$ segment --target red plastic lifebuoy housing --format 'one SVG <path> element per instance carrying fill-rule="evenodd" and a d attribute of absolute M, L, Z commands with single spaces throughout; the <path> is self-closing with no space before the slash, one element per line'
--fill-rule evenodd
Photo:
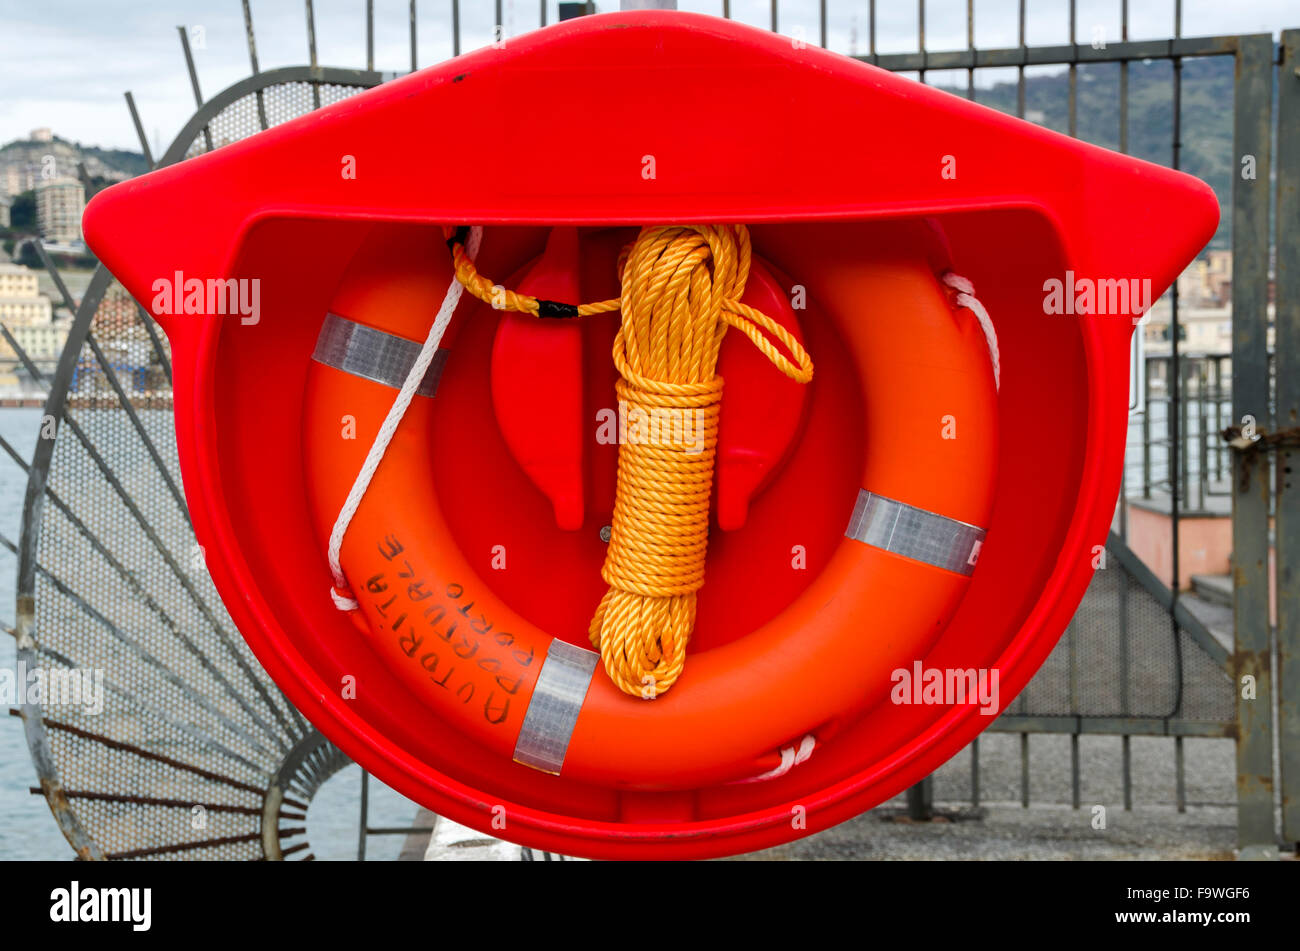
<path fill-rule="evenodd" d="M 671 692 L 651 702 L 624 695 L 608 681 L 586 639 L 586 622 L 600 597 L 601 527 L 610 521 L 615 447 L 596 442 L 598 408 L 615 405 L 608 348 L 618 316 L 555 331 L 584 335 L 580 395 L 555 401 L 537 390 L 531 411 L 542 428 L 549 413 L 581 414 L 588 441 L 568 467 L 578 480 L 580 524 L 527 478 L 505 438 L 488 388 L 503 315 L 466 296 L 435 364 L 401 424 L 344 539 L 341 564 L 360 603 L 358 634 L 428 706 L 432 722 L 455 728 L 498 756 L 501 771 L 546 772 L 601 789 L 681 804 L 681 795 L 789 770 L 791 749 L 824 757 L 841 731 L 889 693 L 892 672 L 919 660 L 940 635 L 969 585 L 993 499 L 997 442 L 994 378 L 985 339 L 973 314 L 956 306 L 938 277 L 949 266 L 935 226 L 913 220 L 863 229 L 859 245 L 816 242 L 802 226 L 763 229 L 755 245 L 766 256 L 747 292 L 770 304 L 786 290 L 803 291 L 798 326 L 819 367 L 778 464 L 754 485 L 743 524 L 711 531 L 708 571 L 685 675 Z M 430 229 L 376 224 L 335 291 L 307 383 L 303 419 L 304 468 L 322 552 L 335 518 L 452 278 L 448 254 Z M 633 229 L 583 229 L 573 287 L 583 300 L 611 297 L 612 257 Z M 727 385 L 722 422 L 743 415 L 745 392 Z M 748 345 L 734 333 L 723 345 L 726 354 Z"/>
<path fill-rule="evenodd" d="M 591 228 L 611 224 L 750 222 L 755 248 L 787 296 L 796 282 L 807 290 L 807 310 L 795 310 L 803 340 L 817 363 L 786 452 L 736 489 L 720 453 L 715 486 L 720 507 L 682 691 L 634 709 L 639 731 L 653 731 L 658 705 L 679 702 L 708 655 L 785 622 L 838 558 L 861 488 L 988 529 L 988 541 L 961 606 L 924 659 L 927 667 L 999 671 L 1000 710 L 1022 689 L 1049 655 L 1094 575 L 1094 546 L 1104 541 L 1120 487 L 1134 315 L 1044 316 L 1044 283 L 1073 274 L 1090 279 L 1150 279 L 1154 296 L 1171 283 L 1213 235 L 1220 216 L 1211 188 L 1183 174 L 1057 134 L 875 67 L 742 24 L 679 11 L 640 11 L 572 19 L 383 84 L 255 136 L 100 191 L 84 220 L 86 241 L 122 284 L 147 309 L 156 296 L 155 281 L 260 280 L 260 313 L 153 314 L 168 335 L 175 376 L 176 447 L 198 542 L 214 584 L 258 661 L 313 725 L 377 778 L 447 818 L 539 848 L 609 858 L 708 857 L 768 847 L 826 828 L 902 792 L 963 749 L 989 723 L 989 710 L 878 703 L 835 736 L 821 732 L 811 757 L 766 782 L 633 791 L 572 778 L 586 726 L 577 721 L 560 776 L 515 764 L 509 741 L 488 748 L 471 731 L 463 708 L 424 703 L 429 682 L 400 681 L 379 658 L 385 646 L 367 616 L 358 629 L 324 595 L 331 577 L 320 552 L 328 527 L 389 390 L 310 363 L 325 311 L 350 304 L 336 283 L 368 232 L 376 253 L 353 261 L 350 319 L 421 337 L 449 276 L 439 225 L 483 222 L 480 269 L 506 283 L 541 253 L 552 225 L 581 226 L 578 300 L 608 297 L 600 282 L 614 280 Z M 391 515 L 430 544 L 452 547 L 491 595 L 539 630 L 585 648 L 582 632 L 603 591 L 599 533 L 614 492 L 615 448 L 594 441 L 595 412 L 613 407 L 612 319 L 550 338 L 580 373 L 551 372 L 552 358 L 513 377 L 498 372 L 539 352 L 504 317 L 465 308 L 435 398 L 421 398 L 417 452 L 433 454 L 433 498 L 447 534 L 439 540 L 396 500 L 373 492 L 363 507 L 392 506 Z M 986 522 L 992 385 L 971 315 L 933 308 L 935 275 L 950 262 L 902 222 L 933 215 L 950 245 L 954 269 L 972 279 L 1001 339 L 1000 413 L 1034 438 L 1000 440 L 996 501 Z M 893 591 L 855 620 L 836 662 L 859 670 L 864 684 L 884 651 L 904 652 L 890 614 L 911 592 Z M 580 163 L 571 149 L 503 148 L 491 135 L 446 147 L 449 117 L 510 114 L 512 142 L 583 143 Z M 784 703 L 795 685 L 782 668 L 754 670 L 750 682 Z M 364 588 L 366 559 L 354 532 L 344 553 L 355 583 Z M 702 94 L 731 108 L 730 121 L 678 106 Z M 763 414 L 751 396 L 723 400 L 723 437 L 736 412 Z M 730 754 L 732 768 L 773 765 L 792 759 Z M 549 420 L 547 452 L 531 456 L 529 431 Z M 898 273 L 915 273 L 918 294 L 893 293 Z M 745 341 L 728 340 L 722 361 L 745 359 Z M 705 727 L 688 739 L 692 754 L 714 741 Z M 850 349 L 857 321 L 873 344 Z M 957 142 L 958 175 L 940 175 Z M 729 398 L 741 389 L 732 367 L 724 367 Z M 652 154 L 658 177 L 647 181 L 642 157 Z M 341 180 L 337 156 L 360 171 Z"/>

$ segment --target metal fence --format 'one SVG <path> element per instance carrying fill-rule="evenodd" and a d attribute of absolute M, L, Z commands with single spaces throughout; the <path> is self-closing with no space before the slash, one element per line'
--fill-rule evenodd
<path fill-rule="evenodd" d="M 1300 181 L 1300 94 L 1296 52 L 1300 31 L 1286 31 L 1278 47 L 1269 35 L 1183 37 L 1181 1 L 1174 4 L 1174 37 L 1157 41 L 1130 41 L 1128 3 L 1122 3 L 1119 44 L 1078 44 L 1076 4 L 1069 3 L 1070 44 L 1056 47 L 1025 47 L 1025 2 L 1019 3 L 1019 47 L 988 50 L 974 48 L 974 4 L 967 3 L 967 50 L 937 52 L 925 50 L 925 2 L 918 0 L 918 52 L 885 54 L 875 52 L 875 2 L 870 3 L 871 52 L 860 58 L 896 72 L 967 69 L 967 95 L 976 99 L 975 69 L 1011 66 L 1017 69 L 1017 115 L 1025 116 L 1027 66 L 1056 65 L 1068 68 L 1068 134 L 1078 135 L 1077 94 L 1080 70 L 1093 64 L 1118 63 L 1117 142 L 1120 151 L 1129 151 L 1129 71 L 1134 60 L 1170 62 L 1170 166 L 1182 165 L 1183 61 L 1193 57 L 1233 56 L 1233 168 L 1247 158 L 1254 173 L 1233 176 L 1230 222 L 1234 265 L 1231 354 L 1185 355 L 1182 351 L 1178 287 L 1170 289 L 1170 354 L 1148 360 L 1140 453 L 1142 495 L 1163 490 L 1168 500 L 1173 558 L 1172 591 L 1133 558 L 1122 537 L 1112 537 L 1108 549 L 1126 577 L 1100 571 L 1060 646 L 994 729 L 1021 733 L 1024 803 L 1028 805 L 1028 737 L 1031 732 L 1067 732 L 1071 738 L 1072 804 L 1079 807 L 1079 735 L 1092 731 L 1122 736 L 1124 806 L 1132 807 L 1131 736 L 1145 734 L 1174 736 L 1178 807 L 1184 807 L 1182 737 L 1189 735 L 1233 737 L 1237 746 L 1238 843 L 1245 851 L 1267 854 L 1300 838 L 1300 611 L 1296 559 L 1300 554 L 1300 487 L 1291 475 L 1300 411 L 1300 217 L 1295 194 Z M 1232 496 L 1234 581 L 1233 650 L 1226 650 L 1180 601 L 1179 522 L 1190 503 L 1201 511 L 1215 494 Z M 1162 641 L 1173 646 L 1165 662 L 1152 664 L 1152 672 L 1175 690 L 1168 714 L 1152 717 L 1133 713 L 1129 683 L 1135 657 L 1159 658 Z M 1270 364 L 1268 346 L 1272 100 L 1275 69 L 1279 92 L 1276 233 L 1276 367 Z M 1091 707 L 1079 689 L 1080 655 L 1091 651 L 1088 665 L 1120 672 L 1121 701 L 1104 712 Z M 1225 420 L 1239 421 L 1253 417 L 1262 439 L 1249 451 L 1228 450 L 1218 435 Z M 1271 487 L 1276 484 L 1277 637 L 1275 645 L 1269 626 Z M 972 749 L 972 801 L 979 803 L 979 750 Z M 1167 617 L 1132 611 L 1133 600 L 1159 603 Z M 1054 680 L 1054 662 L 1064 654 L 1065 687 L 1041 688 Z M 924 813 L 927 789 L 912 794 L 913 810 Z M 1269 448 L 1279 453 L 1278 479 L 1272 478 Z M 1272 674 L 1276 654 L 1280 692 L 1274 702 Z M 1275 785 L 1272 766 L 1276 745 L 1281 769 Z M 1203 708 L 1192 708 L 1190 697 L 1203 692 Z M 1278 381 L 1276 405 L 1270 391 L 1273 370 Z M 826 4 L 820 4 L 824 42 Z M 1272 734 L 1275 708 L 1280 732 Z"/>
<path fill-rule="evenodd" d="M 1188 512 L 1218 511 L 1216 502 L 1231 500 L 1227 484 L 1231 468 L 1231 452 L 1220 433 L 1232 423 L 1231 356 L 1225 353 L 1190 353 L 1181 355 L 1178 394 L 1172 393 L 1172 356 L 1145 354 L 1141 410 L 1134 415 L 1130 436 L 1131 445 L 1125 472 L 1127 495 L 1147 500 L 1172 497 L 1174 468 L 1176 465 L 1181 497 Z M 1174 406 L 1179 412 L 1175 431 L 1183 437 L 1175 443 Z"/>

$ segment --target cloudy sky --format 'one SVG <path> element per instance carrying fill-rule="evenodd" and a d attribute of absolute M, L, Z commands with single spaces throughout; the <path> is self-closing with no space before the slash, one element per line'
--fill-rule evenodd
<path fill-rule="evenodd" d="M 168 144 L 194 109 L 176 26 L 189 27 L 203 93 L 208 97 L 250 73 L 240 0 L 0 0 L 0 144 L 26 136 L 33 127 L 49 127 L 65 139 L 109 147 L 139 148 L 122 95 L 129 89 L 134 95 L 151 143 Z M 1184 35 L 1280 31 L 1283 27 L 1300 27 L 1300 5 L 1294 0 L 1185 0 L 1183 16 Z M 305 63 L 308 57 L 303 0 L 251 0 L 261 68 Z M 315 0 L 318 57 L 324 65 L 365 66 L 364 0 Z M 408 0 L 375 0 L 377 69 L 403 71 L 409 68 Z M 868 51 L 868 0 L 828 0 L 829 47 L 842 52 Z M 917 8 L 913 0 L 880 0 L 877 18 L 878 48 L 882 53 L 917 49 Z M 421 67 L 450 56 L 450 0 L 418 0 L 418 56 Z M 932 51 L 966 46 L 965 0 L 926 0 L 927 45 Z M 984 48 L 1015 45 L 1017 0 L 975 0 L 976 43 Z M 1067 42 L 1069 33 L 1068 0 L 1028 0 L 1027 40 L 1032 46 Z M 1174 0 L 1130 0 L 1130 36 L 1135 39 L 1168 37 L 1173 27 Z M 1079 41 L 1088 43 L 1099 29 L 1108 40 L 1119 37 L 1120 0 L 1077 0 Z M 461 0 L 462 50 L 490 42 L 494 18 L 494 0 Z M 780 31 L 817 38 L 816 0 L 780 0 Z M 527 32 L 538 25 L 539 0 L 502 0 L 506 36 Z M 770 0 L 731 0 L 733 18 L 765 27 L 770 23 Z M 679 9 L 719 14 L 722 0 L 679 0 Z M 985 71 L 980 83 L 1006 78 L 1000 71 Z M 548 23 L 556 20 L 556 0 L 548 0 Z M 600 10 L 617 9 L 618 0 L 599 0 Z"/>

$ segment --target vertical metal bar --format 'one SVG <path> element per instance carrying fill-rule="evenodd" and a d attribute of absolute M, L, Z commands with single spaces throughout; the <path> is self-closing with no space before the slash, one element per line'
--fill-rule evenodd
<path fill-rule="evenodd" d="M 1024 60 L 1026 56 L 1026 0 L 1020 0 L 1018 8 L 1018 45 L 1022 62 L 1017 68 L 1018 73 L 1017 84 L 1017 116 L 1023 119 L 1026 111 L 1025 95 L 1026 91 Z"/>
<path fill-rule="evenodd" d="M 312 0 L 305 0 L 309 53 L 309 62 L 312 69 L 318 68 L 318 64 L 313 4 Z M 313 99 L 313 107 L 319 110 L 321 103 L 319 86 L 314 80 L 311 84 Z"/>
<path fill-rule="evenodd" d="M 365 861 L 367 840 L 369 801 L 369 773 L 362 768 L 361 777 L 358 840 L 358 861 Z"/>
<path fill-rule="evenodd" d="M 1197 388 L 1197 447 L 1198 451 L 1197 462 L 1198 466 L 1197 491 L 1197 509 L 1203 511 L 1206 506 L 1206 485 L 1209 467 L 1209 439 L 1212 435 L 1208 429 L 1208 419 L 1206 397 L 1208 386 L 1208 361 L 1203 359 L 1198 361 Z"/>
<path fill-rule="evenodd" d="M 1131 668 L 1130 664 L 1131 644 L 1129 618 L 1129 579 L 1125 575 L 1120 581 L 1119 613 L 1120 643 L 1121 713 L 1126 717 L 1130 714 L 1132 701 Z M 1143 366 L 1142 440 L 1143 498 L 1150 498 L 1150 418 L 1151 412 L 1149 367 Z M 1120 62 L 1118 136 L 1119 152 L 1128 153 L 1129 85 L 1128 61 L 1124 60 Z M 1132 782 L 1131 735 L 1124 734 L 1121 745 L 1123 806 L 1125 811 L 1132 811 Z M 1126 477 L 1128 471 L 1126 466 L 1121 479 L 1120 507 L 1121 515 L 1121 536 L 1127 543 L 1128 509 Z M 1121 42 L 1128 42 L 1129 24 L 1128 0 L 1121 0 Z M 1143 325 L 1134 328 L 1134 334 L 1146 333 Z"/>
<path fill-rule="evenodd" d="M 1148 358 L 1144 386 L 1144 411 L 1141 424 L 1142 430 L 1143 456 L 1143 499 L 1150 499 L 1152 486 L 1152 461 L 1151 420 L 1153 407 L 1152 396 L 1152 375 L 1151 370 L 1155 361 Z"/>
<path fill-rule="evenodd" d="M 1180 735 L 1175 738 L 1176 802 L 1176 808 L 1179 813 L 1186 813 L 1185 761 L 1184 737 Z"/>
<path fill-rule="evenodd" d="M 1234 676 L 1238 733 L 1237 755 L 1238 845 L 1276 848 L 1273 807 L 1272 752 L 1272 698 L 1269 616 L 1268 528 L 1269 502 L 1268 468 L 1264 453 L 1233 453 Z M 1268 34 L 1240 38 L 1237 52 L 1234 97 L 1232 229 L 1234 247 L 1232 384 L 1234 421 L 1250 415 L 1267 427 L 1269 415 L 1269 366 L 1267 350 L 1267 288 L 1269 256 L 1270 119 L 1273 70 L 1273 41 Z M 1242 178 L 1242 159 L 1253 155 L 1256 178 Z M 1242 698 L 1244 677 L 1254 678 L 1254 699 Z"/>
<path fill-rule="evenodd" d="M 1193 437 L 1190 424 L 1191 384 L 1191 375 L 1194 370 L 1194 363 L 1187 372 L 1182 373 L 1179 383 L 1178 422 L 1177 431 L 1180 437 L 1178 444 L 1178 467 L 1177 476 L 1180 490 L 1177 501 L 1177 514 L 1180 520 L 1183 511 L 1191 497 L 1190 443 Z M 1174 576 L 1176 583 L 1175 588 L 1181 588 L 1181 575 L 1176 570 Z M 1180 559 L 1175 556 L 1174 563 L 1175 569 L 1179 567 Z"/>
<path fill-rule="evenodd" d="M 1176 700 L 1173 715 L 1181 708 L 1182 687 L 1181 635 L 1176 617 L 1181 587 L 1181 563 L 1180 504 L 1184 476 L 1183 461 L 1185 456 L 1184 425 L 1183 376 L 1181 366 L 1178 282 L 1175 278 L 1171 291 L 1170 331 L 1171 335 L 1170 366 L 1171 385 L 1169 390 L 1172 400 L 1167 409 L 1169 421 L 1170 443 L 1167 451 L 1172 469 L 1170 485 L 1171 573 L 1171 597 L 1169 605 L 1169 620 L 1176 662 Z M 1173 58 L 1172 113 L 1172 168 L 1179 169 L 1181 156 L 1181 60 L 1177 57 Z M 1179 774 L 1178 779 L 1180 811 L 1184 808 L 1182 804 L 1182 737 L 1176 740 Z M 1181 36 L 1181 0 L 1175 0 L 1175 36 Z"/>
<path fill-rule="evenodd" d="M 968 48 L 971 52 L 972 60 L 972 67 L 968 70 L 967 93 L 967 98 L 973 101 L 975 97 L 974 88 L 974 67 L 975 57 L 974 52 L 975 48 L 974 33 L 974 0 L 967 0 L 967 7 L 966 11 Z"/>
<path fill-rule="evenodd" d="M 1125 733 L 1122 737 L 1122 774 L 1123 796 L 1123 807 L 1125 811 L 1132 811 L 1132 783 L 1131 760 L 1131 736 Z"/>
<path fill-rule="evenodd" d="M 915 821 L 930 821 L 933 817 L 933 776 L 928 776 L 908 789 L 906 794 L 907 806 L 909 818 Z"/>
<path fill-rule="evenodd" d="M 188 36 L 188 32 L 185 26 L 177 26 L 195 101 L 196 107 L 201 108 L 203 103 L 197 72 Z M 210 126 L 204 125 L 205 144 L 208 151 L 212 151 L 214 147 Z"/>
<path fill-rule="evenodd" d="M 132 93 L 128 90 L 124 95 L 141 146 L 142 152 L 150 169 L 155 164 Z"/>
<path fill-rule="evenodd" d="M 547 24 L 547 15 L 546 0 L 540 0 L 539 7 L 540 7 L 539 14 L 539 26 L 544 28 Z"/>
<path fill-rule="evenodd" d="M 1300 99 L 1300 29 L 1282 32 L 1278 87 L 1276 243 L 1275 280 L 1276 425 L 1279 429 L 1300 427 L 1300 233 Z M 1278 717 L 1283 838 L 1290 843 L 1300 842 L 1300 450 L 1280 449 L 1278 458 L 1275 508 L 1278 682 Z"/>
<path fill-rule="evenodd" d="M 1028 732 L 1022 732 L 1020 736 L 1021 780 L 1021 803 L 1023 808 L 1028 808 L 1030 804 L 1029 759 L 1029 736 Z"/>
<path fill-rule="evenodd" d="M 1067 685 L 1069 708 L 1072 713 L 1079 710 L 1077 646 L 1076 629 L 1073 619 L 1067 625 L 1065 636 L 1067 647 Z"/>
<path fill-rule="evenodd" d="M 1071 48 L 1071 60 L 1068 67 L 1068 134 L 1072 137 L 1077 137 L 1077 65 L 1078 55 L 1076 30 L 1077 20 L 1077 0 L 1070 0 L 1069 7 L 1070 24 L 1069 29 L 1069 41 Z"/>
<path fill-rule="evenodd" d="M 1121 60 L 1120 65 L 1120 72 L 1119 85 L 1120 89 L 1119 146 L 1119 151 L 1124 154 L 1128 154 L 1128 118 L 1129 96 L 1129 72 L 1127 60 Z M 1121 9 L 1121 42 L 1127 42 L 1129 37 L 1129 17 L 1128 0 L 1122 0 Z"/>
<path fill-rule="evenodd" d="M 246 40 L 249 53 L 251 72 L 256 76 L 259 72 L 255 42 L 254 30 L 249 0 L 241 0 L 246 32 Z M 268 128 L 268 121 L 265 106 L 263 90 L 259 89 L 256 93 L 256 98 L 260 127 L 264 130 Z"/>
<path fill-rule="evenodd" d="M 1165 409 L 1165 444 L 1166 466 L 1165 475 L 1171 495 L 1177 490 L 1176 481 L 1178 472 L 1177 453 L 1176 411 L 1179 404 L 1177 389 L 1178 381 L 1170 376 L 1172 372 L 1173 360 L 1171 356 L 1167 371 Z"/>
<path fill-rule="evenodd" d="M 773 33 L 779 32 L 778 23 L 778 0 L 771 0 L 770 7 L 770 28 Z"/>
<path fill-rule="evenodd" d="M 410 66 L 411 72 L 415 72 L 417 68 L 417 11 L 416 0 L 410 0 L 409 7 L 409 26 L 410 48 Z"/>
<path fill-rule="evenodd" d="M 502 5 L 502 0 L 495 0 L 494 5 L 494 17 L 495 21 L 494 34 L 494 40 L 499 42 L 505 39 L 504 19 Z"/>
<path fill-rule="evenodd" d="M 1081 798 L 1079 733 L 1070 733 L 1072 808 L 1078 810 L 1081 806 Z"/>
<path fill-rule="evenodd" d="M 926 68 L 926 58 L 925 20 L 925 0 L 918 0 L 918 49 L 921 54 L 922 67 L 919 71 L 919 81 L 925 84 Z"/>
<path fill-rule="evenodd" d="M 1216 355 L 1213 360 L 1215 371 L 1214 432 L 1219 433 L 1224 428 L 1223 405 L 1225 398 L 1230 398 L 1225 384 L 1225 357 L 1221 355 Z M 1224 479 L 1225 463 L 1225 446 L 1221 440 L 1216 440 L 1214 444 L 1215 448 L 1215 479 L 1220 480 Z"/>
<path fill-rule="evenodd" d="M 305 6 L 307 33 L 309 50 L 309 63 L 311 67 L 316 68 L 318 64 L 315 29 L 314 22 L 314 12 L 312 0 L 305 0 Z"/>
<path fill-rule="evenodd" d="M 453 56 L 460 56 L 461 41 L 459 0 L 452 0 L 451 8 L 452 24 Z"/>
<path fill-rule="evenodd" d="M 368 71 L 374 71 L 374 0 L 367 0 L 366 5 L 366 67 Z"/>
<path fill-rule="evenodd" d="M 249 52 L 251 70 L 254 75 L 258 74 L 259 70 L 255 45 L 255 39 L 249 0 L 241 0 L 246 30 L 246 39 Z"/>
<path fill-rule="evenodd" d="M 1120 538 L 1124 540 L 1128 539 L 1127 530 L 1128 526 L 1127 511 L 1127 492 L 1128 470 L 1127 447 L 1126 445 L 1126 457 L 1120 473 L 1120 491 L 1118 499 L 1118 533 Z M 1122 587 L 1121 599 L 1125 597 L 1127 589 Z M 1126 442 L 1128 433 L 1126 427 Z M 1124 619 L 1121 615 L 1121 625 Z M 1126 636 L 1122 631 L 1122 637 Z"/>
<path fill-rule="evenodd" d="M 827 12 L 827 0 L 820 0 L 819 5 L 819 25 L 820 45 L 823 49 L 827 47 L 828 39 Z"/>
<path fill-rule="evenodd" d="M 1121 691 L 1120 702 L 1122 715 L 1126 717 L 1130 715 L 1132 699 L 1131 650 L 1129 616 L 1129 596 L 1130 582 L 1127 574 L 1121 574 L 1118 606 L 1120 643 L 1120 687 Z M 1127 509 L 1127 501 L 1121 496 L 1121 510 Z"/>
<path fill-rule="evenodd" d="M 876 0 L 870 0 L 869 5 L 869 50 L 873 64 L 878 64 L 877 47 L 876 22 Z"/>
<path fill-rule="evenodd" d="M 731 15 L 729 0 L 723 0 L 722 7 L 722 17 L 725 19 L 730 19 Z"/>

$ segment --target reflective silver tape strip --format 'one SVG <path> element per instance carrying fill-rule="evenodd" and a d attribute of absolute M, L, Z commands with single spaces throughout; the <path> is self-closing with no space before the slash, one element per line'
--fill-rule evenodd
<path fill-rule="evenodd" d="M 517 741 L 513 757 L 515 762 L 555 775 L 560 773 L 572 733 L 587 693 L 599 657 L 597 653 L 571 645 L 557 638 L 552 641 L 534 689 Z"/>
<path fill-rule="evenodd" d="M 395 388 L 400 389 L 420 353 L 421 343 L 356 323 L 330 312 L 321 328 L 313 355 L 315 361 L 351 374 Z M 417 391 L 417 395 L 431 397 L 435 395 L 448 350 L 438 349 Z"/>
<path fill-rule="evenodd" d="M 973 572 L 985 535 L 984 529 L 877 495 L 862 488 L 859 493 L 845 536 L 877 548 L 956 573 L 969 575 Z"/>

